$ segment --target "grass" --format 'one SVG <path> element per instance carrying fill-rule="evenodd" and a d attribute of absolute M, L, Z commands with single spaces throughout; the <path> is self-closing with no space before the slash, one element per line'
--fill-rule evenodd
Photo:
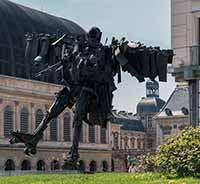
<path fill-rule="evenodd" d="M 70 174 L 66 175 L 62 174 L 42 175 L 33 175 L 11 176 L 4 176 L 0 177 L 0 184 L 200 184 L 200 179 L 194 178 L 188 178 L 172 179 L 168 179 L 164 176 L 160 174 L 156 173 L 133 174 L 125 173 L 101 173 L 99 174 Z"/>

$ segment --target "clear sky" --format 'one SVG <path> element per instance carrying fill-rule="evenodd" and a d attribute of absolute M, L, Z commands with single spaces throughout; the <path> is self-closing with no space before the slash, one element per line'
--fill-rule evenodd
<path fill-rule="evenodd" d="M 128 40 L 144 42 L 146 45 L 159 46 L 163 48 L 170 48 L 170 0 L 56 0 L 10 0 L 48 13 L 74 21 L 87 30 L 92 26 L 96 26 L 100 27 L 103 33 L 103 43 L 107 36 L 111 41 L 112 36 L 116 36 L 117 38 L 126 37 Z M 141 97 L 146 96 L 145 83 L 140 83 L 134 78 L 125 73 L 122 76 L 122 83 L 118 85 L 118 89 L 115 93 L 113 104 L 116 110 L 126 110 L 132 112 L 136 112 L 136 104 L 140 101 Z M 173 79 L 169 74 L 167 83 L 160 83 L 160 97 L 166 101 L 175 87 L 174 77 Z"/>

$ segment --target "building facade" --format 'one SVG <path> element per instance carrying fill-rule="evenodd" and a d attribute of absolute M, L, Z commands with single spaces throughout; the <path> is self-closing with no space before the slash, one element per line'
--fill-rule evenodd
<path fill-rule="evenodd" d="M 54 73 L 45 74 L 39 78 L 35 78 L 35 69 L 32 62 L 34 57 L 24 58 L 25 42 L 24 35 L 29 32 L 57 34 L 59 36 L 65 33 L 71 33 L 79 35 L 84 35 L 85 31 L 78 25 L 72 21 L 57 17 L 5 0 L 0 0 L 0 24 L 1 28 L 0 33 L 0 170 L 61 170 L 64 160 L 72 142 L 73 132 L 73 110 L 66 109 L 59 117 L 51 122 L 44 134 L 43 139 L 39 142 L 37 154 L 33 157 L 29 157 L 23 154 L 23 144 L 9 145 L 10 130 L 18 130 L 31 133 L 39 124 L 54 100 L 55 93 L 59 91 L 62 87 L 59 83 L 59 74 L 54 76 Z M 86 171 L 126 171 L 126 156 L 128 151 L 135 154 L 143 150 L 144 130 L 137 127 L 140 122 L 136 122 L 137 126 L 135 128 L 135 121 L 132 116 L 120 117 L 117 114 L 114 122 L 108 122 L 108 128 L 104 129 L 98 126 L 91 127 L 84 123 L 81 135 L 80 152 L 80 169 Z M 118 142 L 112 137 L 118 133 Z"/>
<path fill-rule="evenodd" d="M 73 132 L 73 110 L 67 109 L 64 110 L 57 119 L 53 120 L 45 131 L 42 139 L 39 143 L 37 149 L 37 154 L 32 157 L 28 157 L 23 153 L 24 145 L 20 144 L 12 145 L 9 143 L 10 133 L 11 130 L 17 130 L 30 133 L 38 126 L 46 112 L 49 108 L 54 99 L 55 95 L 63 86 L 43 82 L 18 78 L 2 75 L 0 75 L 0 158 L 0 170 L 41 170 L 45 171 L 56 170 L 61 170 L 63 164 L 72 142 Z M 120 112 L 113 112 L 115 118 L 110 122 L 108 122 L 107 130 L 98 126 L 90 126 L 85 123 L 83 125 L 80 141 L 80 146 L 79 150 L 80 154 L 80 169 L 86 171 L 95 171 L 99 172 L 104 171 L 126 171 L 127 167 L 127 156 L 130 155 L 134 156 L 139 154 L 144 153 L 144 146 L 145 132 L 142 122 L 130 113 L 126 113 L 124 110 Z"/>
<path fill-rule="evenodd" d="M 115 165 L 115 171 L 119 171 L 122 170 L 126 171 L 127 169 L 127 157 L 129 156 L 134 157 L 141 154 L 144 154 L 145 150 L 144 149 L 145 139 L 145 135 L 146 133 L 143 125 L 141 121 L 135 116 L 131 113 L 130 113 L 123 111 L 118 111 L 120 112 L 113 111 L 113 115 L 114 117 L 112 121 L 111 122 L 111 131 L 112 161 Z"/>
<path fill-rule="evenodd" d="M 153 123 L 155 124 L 156 128 L 156 147 L 161 144 L 162 144 L 166 143 L 167 139 L 173 136 L 176 136 L 181 130 L 190 125 L 189 116 L 189 95 L 188 86 L 186 82 L 185 84 L 181 84 L 177 85 L 177 86 L 170 96 L 168 100 L 160 112 L 153 117 Z"/>
<path fill-rule="evenodd" d="M 148 80 L 146 83 L 146 97 L 143 97 L 137 105 L 137 118 L 140 119 L 143 124 L 145 132 L 145 149 L 144 147 L 145 152 L 155 152 L 156 150 L 156 125 L 153 121 L 152 119 L 161 109 L 164 106 L 165 102 L 165 101 L 160 98 L 159 97 L 159 83 L 155 81 Z"/>
<path fill-rule="evenodd" d="M 69 20 L 63 18 L 59 18 L 55 16 L 20 5 L 7 0 L 0 0 L 0 28 L 1 26 L 0 35 L 0 74 L 18 77 L 22 78 L 40 80 L 48 82 L 59 83 L 59 76 L 52 73 L 46 73 L 42 76 L 36 78 L 35 75 L 36 69 L 33 64 L 33 60 L 36 56 L 32 55 L 25 59 L 25 54 L 26 40 L 25 35 L 28 33 L 37 33 L 50 34 L 60 36 L 67 33 L 71 33 L 79 35 L 84 35 L 85 31 L 80 26 L 73 22 Z M 45 68 L 42 63 L 38 69 Z"/>
<path fill-rule="evenodd" d="M 27 32 L 48 33 L 55 34 L 58 30 L 58 35 L 65 33 L 70 33 L 84 35 L 85 31 L 78 25 L 68 20 L 43 13 L 11 2 L 6 0 L 1 0 L 0 3 L 0 75 L 0 170 L 38 170 L 42 171 L 57 170 L 61 170 L 66 155 L 70 148 L 73 135 L 73 110 L 67 109 L 56 119 L 51 122 L 38 146 L 38 153 L 33 157 L 29 157 L 23 154 L 23 144 L 11 145 L 9 143 L 10 130 L 18 130 L 31 133 L 39 124 L 52 103 L 55 95 L 62 87 L 59 83 L 59 75 L 46 74 L 39 78 L 35 78 L 33 74 L 34 69 L 32 62 L 33 58 L 24 58 L 25 41 L 24 36 Z M 108 124 L 107 130 L 97 126 L 93 127 L 83 123 L 83 127 L 80 140 L 80 169 L 86 171 L 127 171 L 127 156 L 135 156 L 149 152 L 154 152 L 159 144 L 163 144 L 171 136 L 176 135 L 179 131 L 189 124 L 189 114 L 191 115 L 190 122 L 194 125 L 198 124 L 200 115 L 199 106 L 199 97 L 200 91 L 199 78 L 200 76 L 199 69 L 200 15 L 200 2 L 193 0 L 171 0 L 172 12 L 172 46 L 175 52 L 173 64 L 170 69 L 177 82 L 187 81 L 189 85 L 189 91 L 187 86 L 183 85 L 179 85 L 172 94 L 166 104 L 163 100 L 159 98 L 159 84 L 154 81 L 147 81 L 146 86 L 146 96 L 141 99 L 137 106 L 137 115 L 123 111 L 113 111 L 113 118 Z"/>
<path fill-rule="evenodd" d="M 23 152 L 23 144 L 10 145 L 9 140 L 11 130 L 18 130 L 31 133 L 38 125 L 53 101 L 55 94 L 62 87 L 58 85 L 35 81 L 4 76 L 0 76 L 0 127 L 0 165 L 1 169 L 9 168 L 9 162 L 13 162 L 14 168 L 17 170 L 55 170 L 54 165 L 57 164 L 56 169 L 61 169 L 63 162 L 70 147 L 73 134 L 73 114 L 72 110 L 67 109 L 55 120 L 50 123 L 48 128 L 44 133 L 43 139 L 38 143 L 38 153 L 33 157 L 27 157 Z M 88 171 L 100 171 L 111 170 L 111 161 L 112 153 L 110 143 L 110 137 L 108 133 L 111 127 L 109 122 L 107 129 L 103 129 L 98 126 L 90 127 L 84 122 L 81 136 L 80 151 L 80 162 L 82 165 L 82 169 Z"/>
<path fill-rule="evenodd" d="M 190 123 L 194 126 L 199 125 L 200 109 L 199 95 L 200 87 L 199 83 L 200 75 L 200 55 L 199 51 L 200 37 L 200 2 L 196 0 L 171 0 L 171 37 L 172 47 L 175 53 L 173 64 L 171 68 L 171 72 L 177 82 L 188 82 L 189 86 L 189 93 L 190 109 L 189 107 L 190 115 Z"/>

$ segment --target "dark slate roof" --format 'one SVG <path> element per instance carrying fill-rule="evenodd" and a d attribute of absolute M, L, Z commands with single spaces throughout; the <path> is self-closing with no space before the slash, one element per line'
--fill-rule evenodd
<path fill-rule="evenodd" d="M 0 74 L 10 75 L 19 77 L 28 78 L 30 71 L 30 63 L 24 59 L 25 41 L 25 34 L 29 32 L 46 33 L 54 34 L 58 32 L 61 34 L 66 33 L 85 34 L 85 31 L 78 25 L 72 21 L 61 18 L 54 16 L 14 3 L 7 0 L 0 0 Z"/>
<path fill-rule="evenodd" d="M 141 120 L 138 119 L 132 115 L 125 114 L 121 114 L 113 113 L 113 117 L 111 123 L 115 124 L 119 124 L 121 125 L 121 129 L 125 130 L 138 131 L 145 131 L 144 128 L 143 124 L 142 124 Z"/>
<path fill-rule="evenodd" d="M 187 85 L 181 85 L 177 86 L 170 96 L 165 105 L 157 116 L 164 116 L 185 115 L 189 115 L 187 114 L 188 113 L 184 114 L 183 109 L 187 109 L 185 110 L 189 112 L 189 90 Z M 169 112 L 171 113 L 168 113 Z"/>
<path fill-rule="evenodd" d="M 165 103 L 166 102 L 158 97 L 143 97 L 137 105 L 137 113 L 152 113 L 159 112 L 162 107 L 163 107 Z"/>

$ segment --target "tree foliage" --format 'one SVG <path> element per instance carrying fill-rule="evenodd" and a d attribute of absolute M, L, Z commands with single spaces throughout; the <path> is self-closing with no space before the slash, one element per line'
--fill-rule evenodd
<path fill-rule="evenodd" d="M 171 174 L 175 174 L 179 176 L 196 176 L 200 174 L 200 127 L 196 128 L 189 128 L 185 129 L 182 131 L 176 136 L 168 140 L 167 143 L 159 146 L 156 154 L 154 155 L 147 155 L 145 159 L 145 166 L 146 170 L 150 171 L 157 170 L 163 171 Z"/>

